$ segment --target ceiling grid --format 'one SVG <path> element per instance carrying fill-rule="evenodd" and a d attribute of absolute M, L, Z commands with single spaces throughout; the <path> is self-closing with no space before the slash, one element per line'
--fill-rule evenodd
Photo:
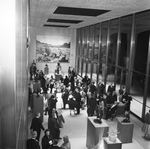
<path fill-rule="evenodd" d="M 57 25 L 66 25 L 70 27 L 68 28 L 77 28 L 85 26 L 96 23 L 105 21 L 109 19 L 113 19 L 118 17 L 127 15 L 141 11 L 148 10 L 150 7 L 150 0 L 30 0 L 30 16 L 31 26 L 36 27 L 43 27 L 44 24 Z M 54 14 L 54 11 L 59 7 L 63 7 L 70 8 L 70 7 L 87 9 L 106 10 L 110 10 L 110 11 L 97 16 L 85 16 L 81 14 L 81 15 L 71 15 L 73 8 L 70 12 L 70 14 Z M 47 22 L 48 19 L 55 19 L 74 20 L 82 20 L 84 21 L 77 24 L 76 24 L 65 22 Z"/>

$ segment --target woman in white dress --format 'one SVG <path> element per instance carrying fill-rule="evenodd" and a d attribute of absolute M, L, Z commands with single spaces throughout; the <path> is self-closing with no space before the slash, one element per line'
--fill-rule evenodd
<path fill-rule="evenodd" d="M 62 109 L 63 107 L 63 103 L 61 89 L 59 88 L 57 88 L 56 99 L 57 97 L 56 109 Z"/>

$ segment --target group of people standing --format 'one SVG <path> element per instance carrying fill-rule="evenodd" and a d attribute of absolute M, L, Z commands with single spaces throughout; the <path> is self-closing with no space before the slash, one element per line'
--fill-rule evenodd
<path fill-rule="evenodd" d="M 76 74 L 74 69 L 71 69 L 69 66 L 68 70 L 68 74 L 64 77 L 60 78 L 60 80 L 55 80 L 52 75 L 51 78 L 47 78 L 44 73 L 40 73 L 42 74 L 39 78 L 38 76 L 38 81 L 40 81 L 40 87 L 35 91 L 34 89 L 33 93 L 38 94 L 42 94 L 43 96 L 44 101 L 45 105 L 45 109 L 44 114 L 47 115 L 48 113 L 48 123 L 47 128 L 49 129 L 45 129 L 42 124 L 42 119 L 40 122 L 40 115 L 43 115 L 43 113 L 39 114 L 38 112 L 36 116 L 33 120 L 30 128 L 31 128 L 32 132 L 36 131 L 37 134 L 33 133 L 37 140 L 39 141 L 40 133 L 41 129 L 45 131 L 45 135 L 42 139 L 42 149 L 50 149 L 50 147 L 55 146 L 56 146 L 58 140 L 61 139 L 60 134 L 60 129 L 63 128 L 63 123 L 65 123 L 61 110 L 66 109 L 68 104 L 70 111 L 70 115 L 72 115 L 72 110 L 74 113 L 74 115 L 79 115 L 81 109 L 85 109 L 86 106 L 87 108 L 87 115 L 90 116 L 95 116 L 97 107 L 100 107 L 101 111 L 101 116 L 106 119 L 110 117 L 113 113 L 113 109 L 117 107 L 117 94 L 115 93 L 115 89 L 113 85 L 112 84 L 108 87 L 108 91 L 106 93 L 105 90 L 105 85 L 101 82 L 100 81 L 96 87 L 95 82 L 92 82 L 88 76 L 85 76 L 82 80 L 78 78 Z M 120 97 L 123 99 L 119 99 L 126 104 L 126 110 L 130 111 L 130 102 L 129 97 L 124 91 L 120 90 Z M 34 124 L 35 123 L 39 123 L 38 127 L 39 125 L 40 130 L 35 129 Z M 48 137 L 47 142 L 49 148 L 45 148 L 46 145 L 44 145 L 46 141 L 44 141 L 46 137 Z M 106 106 L 110 103 L 111 103 L 111 107 Z M 69 147 L 64 149 L 71 149 L 70 145 Z M 30 93 L 30 97 L 31 99 L 32 92 Z M 33 112 L 35 108 L 33 105 Z"/>
<path fill-rule="evenodd" d="M 38 83 L 41 84 L 37 86 L 36 89 L 31 88 L 31 83 L 29 86 L 29 101 L 33 100 L 32 101 L 32 105 L 30 101 L 28 105 L 32 107 L 32 111 L 35 116 L 32 120 L 30 128 L 32 137 L 30 137 L 32 138 L 27 140 L 27 149 L 39 149 L 40 147 L 39 143 L 41 131 L 42 130 L 44 131 L 44 135 L 42 138 L 41 143 L 42 149 L 60 149 L 71 149 L 71 147 L 68 136 L 64 136 L 63 138 L 63 142 L 61 146 L 60 145 L 58 146 L 57 144 L 60 139 L 62 139 L 60 136 L 60 129 L 63 128 L 63 123 L 65 123 L 65 121 L 61 111 L 61 109 L 65 109 L 66 107 L 65 108 L 67 101 L 67 95 L 70 96 L 67 92 L 66 88 L 73 88 L 73 84 L 72 87 L 70 84 L 72 84 L 70 81 L 66 81 L 66 78 L 62 78 L 58 81 L 55 81 L 55 80 L 52 75 L 51 78 L 47 78 L 45 74 L 43 72 L 41 76 L 41 77 L 37 79 L 36 80 L 33 76 L 34 83 Z M 44 112 L 46 116 L 48 113 L 48 121 L 47 128 L 45 129 L 42 124 L 43 118 L 42 119 Z M 45 112 L 38 111 L 39 107 L 42 107 L 41 109 L 43 110 L 43 104 L 42 102 L 46 103 L 45 104 Z M 40 100 L 38 99 L 41 99 L 41 103 L 39 102 Z M 72 75 L 72 74 L 73 73 L 69 74 Z"/>

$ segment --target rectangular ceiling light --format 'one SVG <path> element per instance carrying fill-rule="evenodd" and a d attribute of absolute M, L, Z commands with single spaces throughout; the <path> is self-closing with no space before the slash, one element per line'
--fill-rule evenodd
<path fill-rule="evenodd" d="M 94 16 L 95 17 L 110 11 L 111 10 L 106 10 L 96 9 L 82 8 L 68 7 L 57 7 L 57 8 L 54 12 L 54 14 L 59 14 L 68 15 L 72 15 L 87 16 Z"/>
<path fill-rule="evenodd" d="M 61 27 L 66 28 L 70 26 L 62 25 L 53 25 L 45 24 L 42 26 L 47 27 Z"/>
<path fill-rule="evenodd" d="M 79 20 L 74 20 L 60 19 L 48 19 L 47 22 L 51 22 L 64 23 L 68 23 L 77 24 L 83 21 Z"/>

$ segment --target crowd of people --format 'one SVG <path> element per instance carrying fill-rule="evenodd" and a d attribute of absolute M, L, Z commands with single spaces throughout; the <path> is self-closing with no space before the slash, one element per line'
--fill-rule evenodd
<path fill-rule="evenodd" d="M 60 147 L 57 146 L 58 140 L 61 139 L 60 134 L 60 129 L 63 128 L 63 123 L 65 123 L 65 120 L 62 114 L 62 109 L 69 109 L 70 115 L 79 115 L 81 110 L 87 109 L 87 116 L 96 116 L 96 107 L 100 107 L 101 111 L 100 112 L 102 118 L 109 119 L 116 112 L 118 103 L 121 102 L 125 104 L 125 111 L 130 112 L 130 103 L 132 99 L 126 92 L 124 88 L 120 89 L 118 94 L 116 93 L 115 88 L 112 83 L 108 87 L 107 92 L 105 91 L 105 87 L 104 83 L 100 81 L 97 85 L 87 76 L 85 76 L 82 79 L 77 77 L 75 70 L 68 67 L 68 74 L 56 81 L 52 75 L 49 79 L 41 70 L 30 76 L 31 81 L 32 79 L 36 82 L 40 82 L 40 85 L 36 87 L 38 88 L 32 89 L 30 83 L 29 88 L 29 105 L 34 112 L 34 103 L 33 94 L 37 94 L 39 93 L 43 95 L 43 98 L 45 107 L 44 114 L 47 115 L 48 113 L 48 124 L 46 129 L 43 127 L 39 112 L 37 112 L 35 117 L 33 118 L 30 129 L 32 130 L 32 142 L 29 138 L 28 145 L 28 149 L 31 149 L 29 144 L 34 141 L 39 142 L 40 135 L 41 129 L 45 132 L 45 134 L 42 139 L 42 149 L 51 149 L 56 148 L 67 149 L 71 149 L 71 146 L 67 135 L 63 138 L 64 142 Z"/>

